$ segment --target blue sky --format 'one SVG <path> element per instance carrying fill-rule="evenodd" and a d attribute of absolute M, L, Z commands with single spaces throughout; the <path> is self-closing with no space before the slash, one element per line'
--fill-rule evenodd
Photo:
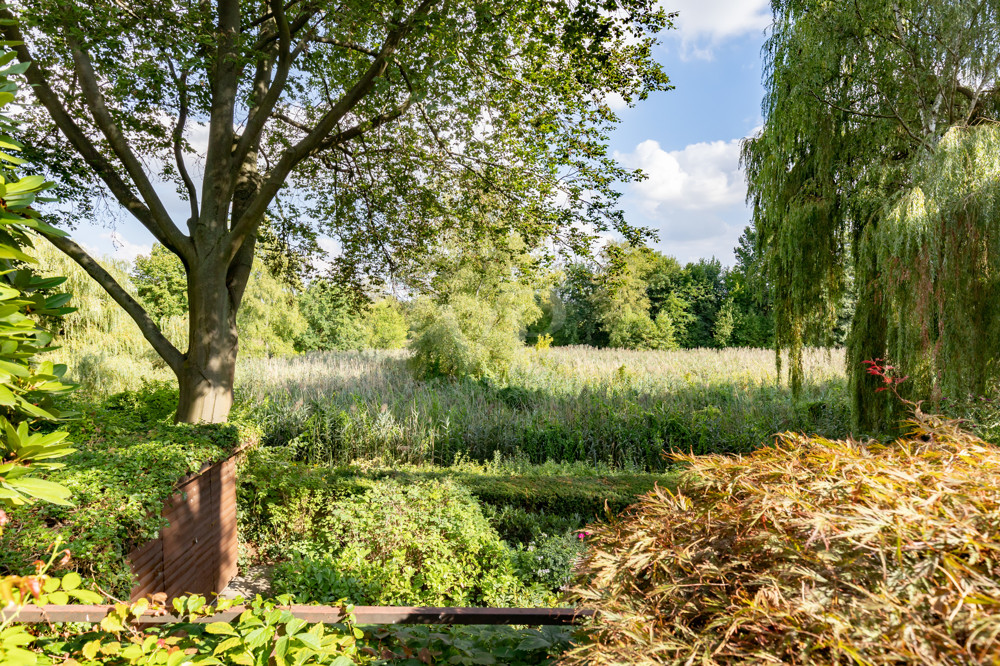
<path fill-rule="evenodd" d="M 744 202 L 745 184 L 738 165 L 739 142 L 761 124 L 760 105 L 762 97 L 760 51 L 770 17 L 768 0 L 665 0 L 664 9 L 680 12 L 675 29 L 663 34 L 663 44 L 656 54 L 676 89 L 653 96 L 634 107 L 618 110 L 622 123 L 612 136 L 611 149 L 624 165 L 641 168 L 649 177 L 643 182 L 624 186 L 623 208 L 630 223 L 655 229 L 661 238 L 654 247 L 685 262 L 715 256 L 728 266 L 733 260 L 732 250 L 750 217 Z M 150 252 L 152 236 L 124 214 L 114 230 L 102 227 L 80 227 L 74 235 L 94 253 L 128 259 Z M 179 220 L 184 216 L 186 203 L 178 202 L 176 209 Z M 165 199 L 173 199 L 168 188 L 164 188 Z"/>
<path fill-rule="evenodd" d="M 623 123 L 613 136 L 612 147 L 625 165 L 641 168 L 649 177 L 644 182 L 625 186 L 624 209 L 630 222 L 656 229 L 660 237 L 656 248 L 685 262 L 715 256 L 727 265 L 733 263 L 732 249 L 751 216 L 744 202 L 746 187 L 739 165 L 740 140 L 751 134 L 762 123 L 760 107 L 762 96 L 760 51 L 764 40 L 764 30 L 771 22 L 767 0 L 667 0 L 666 9 L 680 12 L 674 30 L 666 34 L 657 56 L 676 89 L 656 95 L 634 107 L 620 111 Z"/>

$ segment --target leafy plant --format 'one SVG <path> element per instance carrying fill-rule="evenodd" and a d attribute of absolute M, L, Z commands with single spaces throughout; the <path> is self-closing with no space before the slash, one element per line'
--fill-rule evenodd
<path fill-rule="evenodd" d="M 514 575 L 508 549 L 479 510 L 479 506 L 466 489 L 449 480 L 403 484 L 392 481 L 376 481 L 361 495 L 325 506 L 325 511 L 285 536 L 287 548 L 300 555 L 275 568 L 274 589 L 316 602 L 344 597 L 365 604 L 462 606 L 471 605 L 514 605 L 528 593 Z"/>
<path fill-rule="evenodd" d="M 343 666 L 360 663 L 359 641 L 365 634 L 353 625 L 352 606 L 341 604 L 344 622 L 334 624 L 310 624 L 296 617 L 286 607 L 292 602 L 289 596 L 266 601 L 257 596 L 235 620 L 207 622 L 217 613 L 242 603 L 243 599 L 219 599 L 209 605 L 203 596 L 173 598 L 170 608 L 181 621 L 174 623 L 142 627 L 133 622 L 143 615 L 161 613 L 165 610 L 159 603 L 144 598 L 129 604 L 117 602 L 101 621 L 89 628 L 70 625 L 61 630 L 44 629 L 31 631 L 22 626 L 8 624 L 0 628 L 0 661 L 7 666 L 28 666 L 72 663 L 82 666 L 170 666 L 239 664 L 249 666 L 291 666 L 314 665 Z M 21 594 L 18 601 L 43 605 L 69 595 L 84 603 L 100 603 L 100 595 L 78 589 L 79 577 L 71 573 L 60 580 L 42 575 L 32 580 L 29 586 L 41 582 L 44 591 Z"/>
<path fill-rule="evenodd" d="M 36 499 L 66 505 L 69 492 L 64 486 L 35 477 L 36 472 L 61 467 L 62 463 L 52 462 L 72 452 L 65 442 L 66 433 L 55 432 L 47 434 L 29 432 L 29 426 L 39 421 L 54 421 L 69 415 L 56 408 L 54 399 L 72 390 L 72 385 L 62 382 L 67 366 L 37 361 L 35 357 L 52 343 L 54 337 L 42 327 L 40 320 L 58 318 L 72 310 L 66 306 L 70 298 L 68 293 L 51 293 L 65 278 L 41 278 L 22 266 L 38 262 L 23 250 L 31 244 L 31 231 L 41 231 L 61 236 L 66 235 L 42 221 L 32 206 L 39 194 L 53 185 L 40 176 L 17 177 L 13 169 L 24 161 L 12 155 L 23 147 L 9 135 L 16 131 L 16 123 L 8 117 L 6 109 L 16 98 L 19 86 L 11 77 L 24 73 L 27 64 L 9 65 L 16 55 L 9 51 L 0 55 L 0 132 L 0 294 L 0 449 L 0 505 L 22 505 Z"/>

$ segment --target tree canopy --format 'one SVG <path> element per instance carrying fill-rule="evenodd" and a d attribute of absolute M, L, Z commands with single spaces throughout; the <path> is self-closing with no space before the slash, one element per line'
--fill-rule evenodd
<path fill-rule="evenodd" d="M 73 240 L 53 236 L 52 242 L 84 267 L 132 317 L 181 382 L 179 420 L 224 420 L 229 411 L 238 341 L 235 320 L 253 263 L 258 234 L 280 235 L 284 248 L 310 254 L 320 232 L 335 237 L 343 251 L 336 264 L 341 277 L 362 284 L 367 276 L 391 273 L 449 229 L 480 237 L 516 231 L 529 246 L 546 240 L 583 252 L 595 234 L 612 228 L 635 242 L 644 236 L 617 211 L 614 183 L 636 177 L 608 156 L 605 138 L 617 119 L 606 100 L 615 93 L 630 103 L 670 86 L 650 51 L 670 18 L 653 0 L 580 0 L 569 4 L 542 0 L 424 0 L 330 3 L 317 0 L 238 0 L 118 1 L 10 0 L 0 11 L 4 36 L 13 42 L 37 102 L 28 112 L 23 138 L 45 161 L 82 218 L 94 215 L 102 196 L 112 199 L 182 261 L 187 275 L 190 316 L 188 350 L 177 350 L 138 303 Z M 173 184 L 177 195 L 167 199 L 157 180 Z M 185 213 L 173 216 L 171 202 L 184 201 Z"/>
<path fill-rule="evenodd" d="M 873 399 L 875 385 L 860 361 L 884 357 L 901 317 L 920 327 L 936 327 L 928 308 L 906 308 L 886 278 L 910 289 L 922 288 L 906 263 L 913 259 L 912 247 L 890 222 L 896 208 L 921 182 L 927 166 L 947 144 L 941 141 L 953 131 L 978 133 L 1000 116 L 1000 91 L 996 90 L 1000 61 L 1000 4 L 995 0 L 892 0 L 857 0 L 845 4 L 814 0 L 773 0 L 774 26 L 765 46 L 765 124 L 760 134 L 744 143 L 744 156 L 757 240 L 775 296 L 777 345 L 790 351 L 792 386 L 801 384 L 801 348 L 812 332 L 833 326 L 837 304 L 852 285 L 858 302 L 849 340 L 849 364 L 859 425 L 873 425 L 882 407 Z M 958 244 L 972 240 L 972 227 L 950 221 L 939 230 Z M 977 262 L 939 264 L 940 269 L 971 279 Z M 971 173 L 981 173 L 973 150 L 963 168 Z M 922 354 L 934 353 L 936 334 L 920 343 Z M 954 360 L 953 368 L 985 361 L 971 356 Z M 952 371 L 941 365 L 938 374 Z"/>

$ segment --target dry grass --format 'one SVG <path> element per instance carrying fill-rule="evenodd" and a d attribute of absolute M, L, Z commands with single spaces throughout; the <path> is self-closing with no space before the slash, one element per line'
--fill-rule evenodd
<path fill-rule="evenodd" d="M 691 467 L 676 496 L 663 490 L 647 497 L 627 518 L 595 529 L 594 546 L 581 567 L 588 583 L 575 592 L 582 603 L 603 613 L 588 643 L 568 655 L 565 664 L 874 664 L 998 664 L 1000 655 L 1000 451 L 949 422 L 917 412 L 910 435 L 887 446 L 786 434 L 777 444 L 744 457 L 680 456 Z"/>

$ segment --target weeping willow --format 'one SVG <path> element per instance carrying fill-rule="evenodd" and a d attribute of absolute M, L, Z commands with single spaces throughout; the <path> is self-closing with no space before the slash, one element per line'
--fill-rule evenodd
<path fill-rule="evenodd" d="M 759 248 L 774 293 L 777 360 L 787 355 L 789 383 L 796 395 L 802 383 L 801 349 L 808 341 L 820 342 L 836 317 L 839 302 L 849 289 L 858 303 L 848 339 L 848 361 L 857 428 L 870 431 L 884 424 L 888 402 L 861 361 L 884 357 L 913 377 L 908 387 L 914 397 L 923 398 L 983 390 L 1000 370 L 988 343 L 996 338 L 995 248 L 1000 239 L 995 211 L 998 146 L 995 126 L 1000 115 L 1000 0 L 853 0 L 849 3 L 818 0 L 772 0 L 774 23 L 764 50 L 765 77 L 764 124 L 760 133 L 744 143 L 742 157 Z"/>
<path fill-rule="evenodd" d="M 953 128 L 942 138 L 935 151 L 918 165 L 914 185 L 889 211 L 883 223 L 867 234 L 861 252 L 866 266 L 877 267 L 864 278 L 876 285 L 883 301 L 863 305 L 882 309 L 886 320 L 886 347 L 888 356 L 910 376 L 909 389 L 915 397 L 936 399 L 986 393 L 1000 366 L 1000 257 L 1000 128 L 992 125 L 973 128 Z"/>

